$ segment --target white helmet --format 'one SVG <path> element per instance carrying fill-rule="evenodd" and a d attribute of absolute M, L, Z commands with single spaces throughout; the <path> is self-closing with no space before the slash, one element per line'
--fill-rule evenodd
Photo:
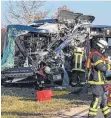
<path fill-rule="evenodd" d="M 102 51 L 102 53 L 106 51 L 105 50 L 108 48 L 108 44 L 107 41 L 106 41 L 102 39 L 101 39 L 97 42 L 97 46 L 99 46 Z"/>
<path fill-rule="evenodd" d="M 44 68 L 44 71 L 48 74 L 52 73 L 51 72 L 51 68 L 47 66 Z"/>

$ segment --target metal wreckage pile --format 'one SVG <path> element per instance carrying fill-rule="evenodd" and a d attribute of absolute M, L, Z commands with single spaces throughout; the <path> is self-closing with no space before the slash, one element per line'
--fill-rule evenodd
<path fill-rule="evenodd" d="M 33 83 L 35 84 L 38 90 L 40 87 L 46 87 L 44 86 L 50 84 L 54 85 L 57 81 L 62 81 L 64 74 L 66 71 L 64 65 L 66 61 L 70 63 L 70 58 L 74 53 L 74 48 L 82 44 L 87 44 L 90 39 L 91 35 L 90 34 L 90 27 L 95 18 L 96 17 L 88 15 L 84 15 L 81 13 L 74 13 L 70 11 L 64 11 L 64 10 L 59 13 L 57 19 L 50 19 L 35 21 L 32 24 L 28 25 L 9 25 L 7 28 L 7 32 L 5 40 L 4 52 L 2 60 L 2 67 L 1 65 L 2 73 L 2 84 L 4 85 L 8 85 L 12 83 Z M 88 46 L 85 46 L 86 50 L 88 51 Z"/>

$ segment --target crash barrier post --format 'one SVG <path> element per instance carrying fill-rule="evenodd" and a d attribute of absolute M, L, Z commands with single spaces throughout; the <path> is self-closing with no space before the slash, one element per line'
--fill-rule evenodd
<path fill-rule="evenodd" d="M 36 101 L 46 101 L 51 100 L 51 99 L 53 95 L 53 94 L 52 90 L 48 89 L 49 90 L 45 90 L 37 91 L 36 94 Z"/>
<path fill-rule="evenodd" d="M 111 85 L 109 85 L 106 89 L 108 93 L 107 99 L 107 103 L 110 108 L 111 106 Z"/>

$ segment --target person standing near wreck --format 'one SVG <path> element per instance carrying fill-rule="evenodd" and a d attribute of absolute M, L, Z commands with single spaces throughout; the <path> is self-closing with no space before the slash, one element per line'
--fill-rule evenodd
<path fill-rule="evenodd" d="M 71 69 L 72 75 L 72 83 L 71 81 L 72 86 L 77 86 L 77 85 L 81 86 L 81 88 L 78 90 L 77 90 L 77 94 L 78 93 L 82 91 L 82 88 L 86 83 L 85 72 L 85 68 L 84 64 L 86 60 L 85 56 L 85 52 L 84 47 L 78 47 L 74 49 L 74 53 L 72 57 L 72 62 L 71 66 L 72 70 Z M 76 91 L 74 92 L 71 93 L 75 93 Z"/>
<path fill-rule="evenodd" d="M 95 118 L 97 114 L 98 108 L 99 105 L 102 110 L 102 112 L 105 118 L 111 118 L 111 112 L 108 106 L 107 105 L 107 100 L 105 94 L 105 83 L 106 71 L 111 71 L 111 65 L 108 64 L 104 56 L 103 56 L 108 46 L 108 44 L 105 40 L 101 39 L 97 42 L 96 41 L 96 46 L 94 50 L 90 52 L 90 53 L 86 62 L 86 66 L 89 71 L 88 82 L 88 83 L 90 86 L 93 97 L 93 99 L 90 105 L 89 113 L 88 114 L 88 118 Z"/>

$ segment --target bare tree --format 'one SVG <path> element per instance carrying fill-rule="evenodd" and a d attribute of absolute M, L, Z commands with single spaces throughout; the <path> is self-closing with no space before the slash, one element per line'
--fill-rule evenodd
<path fill-rule="evenodd" d="M 57 12 L 51 17 L 53 18 L 57 18 L 57 17 L 61 10 L 65 10 L 70 11 L 70 9 L 65 5 L 63 6 L 58 8 Z"/>
<path fill-rule="evenodd" d="M 6 6 L 7 4 L 5 15 L 5 17 L 8 23 L 10 24 L 15 21 L 17 23 L 24 24 L 28 24 L 32 22 L 33 20 L 37 20 L 44 19 L 48 14 L 50 10 L 40 11 L 40 8 L 44 6 L 44 1 L 27 1 L 23 0 L 21 1 L 11 1 L 7 2 Z"/>

